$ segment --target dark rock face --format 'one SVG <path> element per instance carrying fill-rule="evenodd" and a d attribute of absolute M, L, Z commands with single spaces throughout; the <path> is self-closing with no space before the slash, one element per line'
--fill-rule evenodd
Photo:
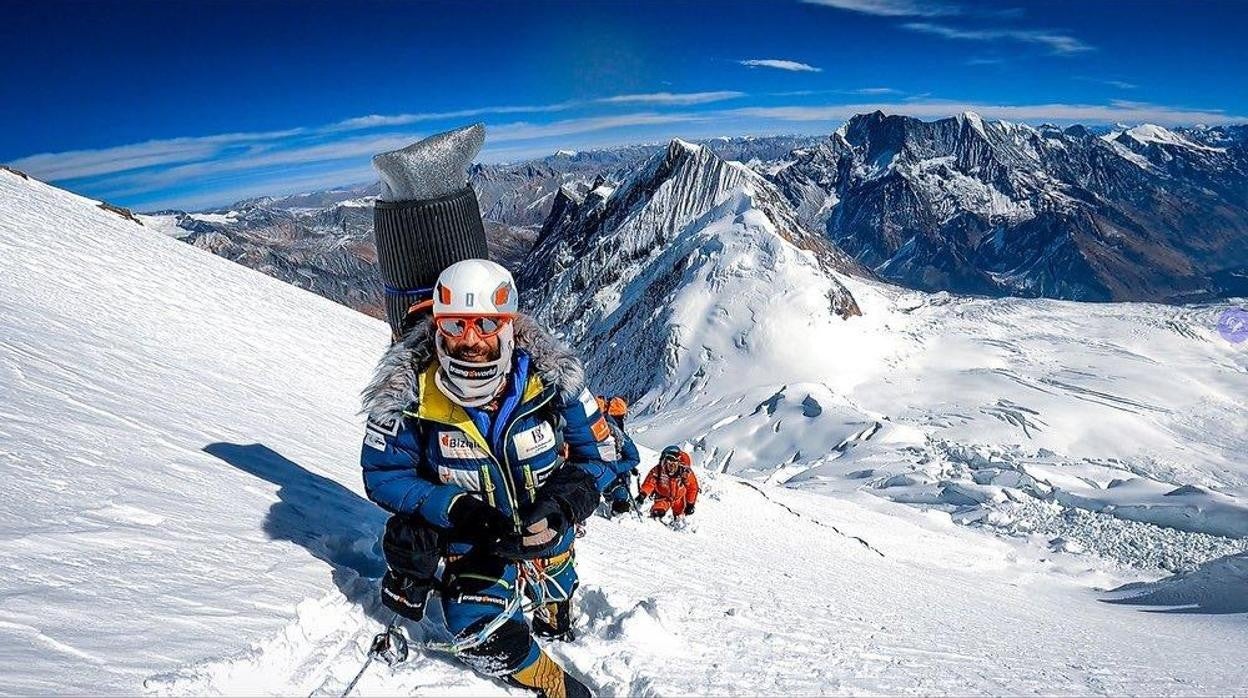
<path fill-rule="evenodd" d="M 972 114 L 932 122 L 878 113 L 857 116 L 819 145 L 794 152 L 794 162 L 770 175 L 805 223 L 823 229 L 830 239 L 885 279 L 924 290 L 1096 300 L 1185 301 L 1230 295 L 1248 260 L 1248 157 L 1244 126 L 1171 130 L 1147 125 L 1100 136 L 1083 127 L 1058 128 L 985 121 Z"/>

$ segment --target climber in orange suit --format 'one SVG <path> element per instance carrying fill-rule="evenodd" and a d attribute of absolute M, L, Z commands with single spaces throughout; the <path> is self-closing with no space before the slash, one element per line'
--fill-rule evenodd
<path fill-rule="evenodd" d="M 653 500 L 649 516 L 657 519 L 662 518 L 670 511 L 676 519 L 694 513 L 698 492 L 698 481 L 691 468 L 692 463 L 690 455 L 677 446 L 669 446 L 662 452 L 659 464 L 652 468 L 640 487 L 640 492 L 635 501 L 640 506 L 648 498 Z"/>

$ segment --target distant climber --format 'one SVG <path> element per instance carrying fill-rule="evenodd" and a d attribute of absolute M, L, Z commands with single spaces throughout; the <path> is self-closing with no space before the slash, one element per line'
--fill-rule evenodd
<path fill-rule="evenodd" d="M 640 454 L 636 446 L 625 431 L 625 420 L 628 410 L 628 404 L 622 396 L 616 396 L 608 399 L 599 395 L 597 399 L 600 411 L 605 414 L 619 458 L 612 466 L 617 475 L 604 493 L 604 498 L 609 507 L 608 511 L 610 515 L 627 513 L 633 508 L 632 480 L 639 477 Z"/>
<path fill-rule="evenodd" d="M 699 490 L 696 476 L 692 470 L 692 460 L 688 453 L 676 446 L 669 446 L 662 451 L 659 464 L 650 470 L 640 487 L 640 492 L 634 500 L 639 507 L 648 499 L 652 500 L 650 517 L 660 519 L 670 512 L 676 520 L 694 513 Z"/>

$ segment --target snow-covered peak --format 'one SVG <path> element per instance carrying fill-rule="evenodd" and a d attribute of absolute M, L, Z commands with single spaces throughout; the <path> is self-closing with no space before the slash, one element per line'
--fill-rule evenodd
<path fill-rule="evenodd" d="M 743 164 L 725 161 L 703 147 L 676 140 L 612 192 L 602 206 L 588 197 L 580 208 L 553 213 L 519 283 L 535 291 L 535 313 L 578 345 L 592 347 L 590 366 L 606 388 L 638 398 L 653 391 L 646 403 L 659 405 L 678 372 L 707 358 L 686 350 L 695 339 L 722 356 L 739 352 L 732 338 L 714 330 L 714 313 L 729 313 L 748 336 L 756 325 L 769 327 L 796 312 L 824 324 L 859 313 L 852 297 L 835 276 L 835 270 L 854 267 L 847 257 L 824 239 L 804 229 L 774 187 Z M 787 309 L 755 316 L 748 309 L 783 302 L 789 295 Z M 639 349 L 650 358 L 639 362 L 633 353 Z M 705 295 L 715 287 L 714 298 Z"/>
<path fill-rule="evenodd" d="M 1225 149 L 1214 148 L 1196 143 L 1166 128 L 1152 124 L 1145 124 L 1125 130 L 1124 135 L 1140 143 L 1157 143 L 1165 145 L 1176 146 L 1196 150 L 1219 152 Z"/>
<path fill-rule="evenodd" d="M 967 110 L 963 112 L 957 117 L 959 121 L 967 123 L 968 125 L 982 136 L 986 136 L 984 128 L 984 122 L 982 118 L 977 112 Z"/>

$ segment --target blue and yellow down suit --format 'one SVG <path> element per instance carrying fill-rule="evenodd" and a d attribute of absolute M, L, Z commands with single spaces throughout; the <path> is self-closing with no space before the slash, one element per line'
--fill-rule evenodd
<path fill-rule="evenodd" d="M 458 496 L 476 496 L 512 518 L 519 532 L 523 510 L 542 494 L 544 484 L 561 479 L 560 468 L 580 468 L 596 486 L 592 502 L 616 477 L 617 456 L 614 441 L 591 393 L 585 387 L 583 369 L 576 358 L 526 317 L 515 318 L 516 340 L 512 370 L 495 412 L 463 407 L 451 401 L 436 385 L 432 326 L 420 325 L 389 350 L 364 396 L 368 421 L 361 459 L 365 489 L 370 499 L 393 514 L 392 521 L 417 518 L 443 530 L 452 526 L 447 514 Z M 469 637 L 500 616 L 517 588 L 521 565 L 464 542 L 448 542 L 441 551 L 445 556 L 442 603 L 448 629 L 460 637 Z M 482 645 L 460 654 L 461 658 L 488 675 L 503 676 L 533 664 L 540 654 L 519 610 Z M 571 593 L 578 583 L 571 550 L 576 532 L 572 527 L 535 556 L 535 563 L 544 569 L 548 580 L 542 585 L 548 597 Z"/>

